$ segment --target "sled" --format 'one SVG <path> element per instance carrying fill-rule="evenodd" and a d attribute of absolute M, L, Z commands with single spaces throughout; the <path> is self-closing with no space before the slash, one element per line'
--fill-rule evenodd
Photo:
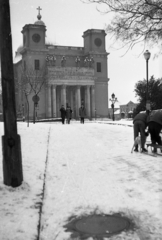
<path fill-rule="evenodd" d="M 150 143 L 146 143 L 147 148 L 150 147 L 151 147 L 151 151 L 158 154 L 157 151 L 157 149 L 160 149 L 162 154 L 162 145 L 154 144 Z M 161 153 L 160 155 L 162 156 Z"/>

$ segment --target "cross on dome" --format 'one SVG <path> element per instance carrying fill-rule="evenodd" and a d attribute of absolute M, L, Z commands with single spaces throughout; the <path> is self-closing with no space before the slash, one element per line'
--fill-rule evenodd
<path fill-rule="evenodd" d="M 38 20 L 40 20 L 42 16 L 40 14 L 40 10 L 42 10 L 40 7 L 40 5 L 37 9 L 38 11 L 38 15 L 37 16 Z"/>
<path fill-rule="evenodd" d="M 40 13 L 40 10 L 42 10 L 40 7 L 40 6 L 37 8 L 38 12 L 37 18 L 38 20 L 33 24 L 38 25 L 44 25 L 45 26 L 44 22 L 41 20 L 42 17 Z"/>

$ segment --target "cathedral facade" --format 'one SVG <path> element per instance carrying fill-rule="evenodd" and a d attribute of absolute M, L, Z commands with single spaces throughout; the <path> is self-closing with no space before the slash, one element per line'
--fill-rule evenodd
<path fill-rule="evenodd" d="M 17 109 L 21 110 L 26 119 L 28 114 L 31 120 L 33 116 L 39 119 L 60 118 L 60 109 L 63 104 L 66 109 L 67 104 L 70 106 L 73 112 L 72 118 L 77 119 L 79 118 L 79 107 L 83 104 L 86 109 L 87 118 L 92 119 L 92 118 L 101 117 L 103 118 L 108 116 L 108 85 L 107 60 L 108 54 L 105 49 L 105 39 L 106 35 L 104 30 L 94 29 L 89 29 L 83 33 L 83 47 L 61 46 L 49 44 L 45 43 L 46 33 L 46 27 L 39 12 L 38 19 L 34 24 L 27 24 L 22 28 L 23 42 L 23 47 L 21 51 L 21 60 L 14 65 L 16 84 L 16 97 Z"/>

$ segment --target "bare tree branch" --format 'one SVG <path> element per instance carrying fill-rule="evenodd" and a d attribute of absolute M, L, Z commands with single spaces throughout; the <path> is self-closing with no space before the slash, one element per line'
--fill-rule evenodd
<path fill-rule="evenodd" d="M 37 95 L 39 94 L 41 90 L 43 85 L 45 84 L 46 80 L 46 67 L 44 64 L 39 70 L 35 70 L 32 66 L 28 65 L 25 70 L 22 66 L 22 83 L 26 92 L 26 86 L 30 86 L 30 92 L 33 91 L 35 95 Z"/>
<path fill-rule="evenodd" d="M 149 44 L 154 43 L 158 44 L 162 39 L 162 0 L 81 0 L 82 2 L 87 3 L 93 3 L 106 6 L 106 9 L 104 11 L 97 8 L 99 12 L 106 14 L 113 13 L 115 14 L 111 21 L 107 23 L 106 32 L 114 36 L 114 38 L 123 43 L 123 47 L 127 43 L 129 49 L 139 42 L 139 37 L 145 46 L 146 41 Z"/>

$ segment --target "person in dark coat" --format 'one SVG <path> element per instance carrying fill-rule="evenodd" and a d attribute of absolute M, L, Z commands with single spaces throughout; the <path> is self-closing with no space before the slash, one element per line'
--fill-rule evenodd
<path fill-rule="evenodd" d="M 67 123 L 70 124 L 70 121 L 72 117 L 72 112 L 71 108 L 67 103 L 66 114 Z"/>
<path fill-rule="evenodd" d="M 152 111 L 149 117 L 148 122 L 148 126 L 149 132 L 151 136 L 151 140 L 152 144 L 156 144 L 157 143 L 158 145 L 162 145 L 162 141 L 160 135 L 160 133 L 162 129 L 162 110 L 155 110 L 157 111 Z"/>
<path fill-rule="evenodd" d="M 81 119 L 81 123 L 85 124 L 84 123 L 84 119 L 86 115 L 86 108 L 85 110 L 83 103 L 79 109 L 79 116 Z"/>
<path fill-rule="evenodd" d="M 64 107 L 64 105 L 62 105 L 62 107 L 60 109 L 61 114 L 62 124 L 64 124 L 66 115 L 66 111 Z"/>
<path fill-rule="evenodd" d="M 134 127 L 134 141 L 135 139 L 139 134 L 140 132 L 141 138 L 141 147 L 143 152 L 147 152 L 147 151 L 144 146 L 145 144 L 146 137 L 145 134 L 145 130 L 147 126 L 147 122 L 148 114 L 145 112 L 141 112 L 143 113 L 139 113 L 134 117 L 133 121 Z M 138 151 L 138 145 L 137 145 L 134 150 L 134 151 Z"/>

